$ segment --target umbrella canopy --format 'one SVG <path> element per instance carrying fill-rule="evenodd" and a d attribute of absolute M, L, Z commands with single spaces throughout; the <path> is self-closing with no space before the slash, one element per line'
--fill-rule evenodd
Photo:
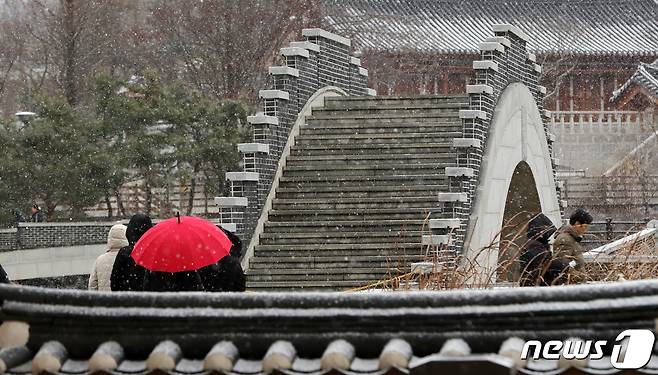
<path fill-rule="evenodd" d="M 177 217 L 160 222 L 144 234 L 135 245 L 131 255 L 136 263 L 151 271 L 172 272 L 193 271 L 215 263 L 229 254 L 232 244 L 228 237 L 215 224 L 200 218 L 189 216 Z"/>

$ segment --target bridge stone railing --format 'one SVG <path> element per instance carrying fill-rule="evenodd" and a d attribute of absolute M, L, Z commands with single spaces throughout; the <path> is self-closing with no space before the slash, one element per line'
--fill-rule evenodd
<path fill-rule="evenodd" d="M 243 171 L 227 172 L 226 177 L 229 182 L 231 195 L 226 197 L 217 197 L 215 201 L 220 210 L 220 221 L 223 228 L 236 232 L 246 245 L 250 242 L 273 181 L 282 154 L 292 129 L 300 112 L 316 91 L 329 86 L 343 90 L 348 95 L 361 96 L 375 94 L 373 90 L 366 88 L 368 71 L 360 66 L 360 59 L 350 56 L 351 43 L 349 39 L 318 29 L 303 29 L 302 34 L 307 40 L 293 43 L 279 51 L 284 58 L 284 65 L 270 67 L 271 84 L 269 89 L 260 91 L 259 96 L 263 104 L 263 111 L 247 118 L 253 129 L 253 142 L 238 145 L 238 149 L 243 155 Z"/>

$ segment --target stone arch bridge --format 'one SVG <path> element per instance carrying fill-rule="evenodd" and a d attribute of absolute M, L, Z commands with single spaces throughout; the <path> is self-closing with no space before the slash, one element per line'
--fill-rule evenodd
<path fill-rule="evenodd" d="M 481 58 L 473 63 L 475 77 L 463 95 L 404 97 L 378 97 L 366 86 L 367 72 L 350 53 L 350 40 L 319 29 L 304 29 L 305 40 L 281 49 L 284 65 L 270 67 L 271 87 L 260 92 L 264 110 L 248 118 L 254 129 L 254 142 L 238 145 L 244 156 L 244 170 L 226 173 L 231 187 L 231 196 L 216 198 L 222 225 L 238 232 L 249 244 L 243 264 L 248 274 L 248 287 L 255 290 L 342 289 L 366 285 L 391 276 L 393 269 L 408 273 L 410 263 L 432 258 L 447 269 L 470 265 L 469 283 L 487 284 L 496 279 L 498 265 L 505 261 L 500 238 L 515 233 L 532 213 L 543 212 L 559 226 L 562 217 L 552 149 L 553 136 L 547 129 L 548 116 L 541 103 L 546 90 L 537 83 L 542 68 L 527 50 L 528 36 L 513 25 L 493 25 L 493 35 L 479 44 Z"/>

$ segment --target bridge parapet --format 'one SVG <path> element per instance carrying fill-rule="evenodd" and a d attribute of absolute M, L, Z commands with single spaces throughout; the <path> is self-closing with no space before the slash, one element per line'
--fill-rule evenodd
<path fill-rule="evenodd" d="M 528 36 L 516 26 L 504 24 L 493 25 L 494 35 L 479 44 L 481 58 L 473 63 L 475 77 L 471 85 L 466 86 L 470 104 L 469 109 L 461 110 L 459 114 L 462 121 L 462 137 L 453 139 L 453 149 L 457 156 L 457 168 L 451 170 L 447 173 L 449 181 L 449 193 L 461 199 L 441 199 L 441 217 L 460 223 L 458 227 L 451 227 L 451 240 L 441 244 L 445 259 L 455 259 L 469 240 L 467 230 L 474 206 L 488 140 L 496 111 L 496 107 L 503 92 L 510 84 L 521 83 L 528 88 L 541 115 L 541 120 L 548 144 L 548 151 L 552 156 L 554 136 L 550 134 L 548 126 L 549 113 L 543 108 L 543 98 L 547 90 L 537 83 L 542 70 L 534 55 L 527 50 Z M 553 177 L 558 160 L 551 157 Z M 435 227 L 435 235 L 444 234 L 445 230 Z M 557 192 L 559 197 L 559 187 L 555 186 Z"/>
<path fill-rule="evenodd" d="M 0 251 L 8 251 L 13 250 L 71 246 L 82 245 L 103 244 L 107 242 L 107 234 L 110 228 L 118 222 L 49 222 L 47 223 L 18 223 L 17 227 L 13 228 L 0 230 Z"/>
<path fill-rule="evenodd" d="M 243 158 L 243 173 L 229 172 L 226 177 L 230 182 L 230 197 L 217 197 L 215 201 L 219 207 L 222 226 L 234 228 L 245 244 L 249 243 L 256 228 L 285 148 L 294 125 L 304 107 L 317 91 L 326 87 L 334 87 L 344 91 L 347 95 L 362 96 L 376 94 L 367 87 L 368 71 L 361 67 L 360 59 L 350 56 L 351 44 L 350 39 L 319 29 L 303 29 L 302 34 L 306 40 L 292 43 L 280 51 L 284 61 L 283 65 L 269 67 L 271 82 L 267 90 L 260 90 L 259 97 L 262 101 L 262 111 L 247 119 L 253 127 L 253 142 L 239 145 Z"/>

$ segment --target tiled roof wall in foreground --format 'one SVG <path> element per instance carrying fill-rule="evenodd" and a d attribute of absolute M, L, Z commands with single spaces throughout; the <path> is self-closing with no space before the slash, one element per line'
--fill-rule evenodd
<path fill-rule="evenodd" d="M 27 348 L 0 351 L 0 358 L 12 374 L 26 374 L 45 363 L 51 373 L 84 374 L 100 370 L 123 374 L 160 370 L 171 373 L 203 373 L 207 371 L 248 374 L 276 371 L 287 374 L 322 373 L 335 369 L 347 374 L 424 373 L 455 370 L 455 362 L 466 373 L 512 373 L 518 365 L 522 373 L 535 373 L 578 365 L 587 373 L 594 373 L 596 367 L 615 372 L 607 360 L 570 362 L 546 361 L 525 363 L 518 358 L 524 340 L 563 340 L 573 337 L 613 342 L 620 332 L 627 329 L 646 329 L 655 331 L 655 319 L 658 311 L 658 280 L 563 287 L 429 293 L 303 293 L 202 294 L 198 293 L 101 293 L 6 286 L 0 286 L 2 320 L 21 320 L 30 323 Z M 29 361 L 35 356 L 55 359 L 48 361 Z"/>

